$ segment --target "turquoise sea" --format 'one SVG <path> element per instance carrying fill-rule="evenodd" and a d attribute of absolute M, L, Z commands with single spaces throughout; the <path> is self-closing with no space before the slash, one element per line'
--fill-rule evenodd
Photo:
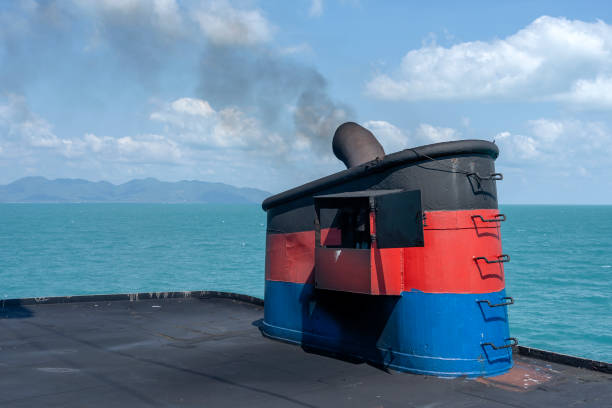
<path fill-rule="evenodd" d="M 265 238 L 265 214 L 258 205 L 166 204 L 0 204 L 0 298 L 39 297 L 82 294 L 196 290 L 206 289 L 239 292 L 263 298 Z M 505 267 L 508 293 L 517 301 L 510 309 L 511 331 L 523 345 L 612 362 L 612 206 L 502 206 L 501 210 L 509 217 L 502 227 L 504 252 L 510 254 L 512 261 Z"/>

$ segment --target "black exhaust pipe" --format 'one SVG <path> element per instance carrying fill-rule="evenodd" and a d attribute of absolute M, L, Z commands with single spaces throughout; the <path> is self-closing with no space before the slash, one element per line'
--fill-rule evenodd
<path fill-rule="evenodd" d="M 346 122 L 338 127 L 334 135 L 332 145 L 334 154 L 340 160 L 349 168 L 377 159 L 382 159 L 385 155 L 383 148 L 376 138 L 370 131 L 356 123 L 352 122 Z"/>

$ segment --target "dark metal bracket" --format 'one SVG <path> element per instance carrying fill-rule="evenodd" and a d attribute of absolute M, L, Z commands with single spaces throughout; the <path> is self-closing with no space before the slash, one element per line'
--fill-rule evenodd
<path fill-rule="evenodd" d="M 473 176 L 477 178 L 479 180 L 494 180 L 498 181 L 503 180 L 503 174 L 501 173 L 493 173 L 488 176 L 482 176 L 478 173 L 474 172 L 472 173 L 468 173 L 467 176 Z"/>
<path fill-rule="evenodd" d="M 496 304 L 491 304 L 489 300 L 476 300 L 477 303 L 487 303 L 489 307 L 494 308 L 492 307 L 497 307 L 506 306 L 514 304 L 514 299 L 511 297 L 502 297 L 501 300 L 509 300 L 506 302 L 504 302 Z"/>
<path fill-rule="evenodd" d="M 482 222 L 501 222 L 506 221 L 506 217 L 505 214 L 503 214 L 499 213 L 501 214 L 496 214 L 493 219 L 483 219 L 485 218 L 481 215 L 474 215 L 470 217 L 473 219 L 480 218 Z"/>
<path fill-rule="evenodd" d="M 503 254 L 499 256 L 497 260 L 490 260 L 485 257 L 475 257 L 473 258 L 476 263 L 479 260 L 483 260 L 488 264 L 509 262 L 510 260 L 510 256 L 506 254 Z"/>
<path fill-rule="evenodd" d="M 481 345 L 484 349 L 485 346 L 490 346 L 495 350 L 509 348 L 517 346 L 519 343 L 517 339 L 513 337 L 509 338 L 505 339 L 505 341 L 512 341 L 510 342 L 512 343 L 501 346 L 496 346 L 492 343 L 489 342 L 485 343 L 481 343 Z"/>

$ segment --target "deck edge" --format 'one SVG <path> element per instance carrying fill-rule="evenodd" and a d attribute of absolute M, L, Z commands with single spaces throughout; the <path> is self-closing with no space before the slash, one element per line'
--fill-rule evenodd
<path fill-rule="evenodd" d="M 530 347 L 519 345 L 515 351 L 524 356 L 555 363 L 602 372 L 608 374 L 612 374 L 612 364 L 602 361 L 593 360 L 585 358 L 563 354 Z"/>
<path fill-rule="evenodd" d="M 45 297 L 2 299 L 0 301 L 0 309 L 11 306 L 22 306 L 44 304 L 74 303 L 85 302 L 120 301 L 134 301 L 145 300 L 168 299 L 195 298 L 201 299 L 214 298 L 222 298 L 231 299 L 260 306 L 263 306 L 263 299 L 248 295 L 233 292 L 211 291 L 204 290 L 202 291 L 180 291 L 158 292 L 148 292 L 113 294 L 103 294 Z"/>

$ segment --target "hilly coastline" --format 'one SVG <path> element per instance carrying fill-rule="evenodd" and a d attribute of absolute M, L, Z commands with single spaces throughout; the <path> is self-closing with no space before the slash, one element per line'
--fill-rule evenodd
<path fill-rule="evenodd" d="M 5 185 L 0 185 L 0 203 L 154 203 L 260 203 L 271 194 L 265 191 L 252 188 L 241 188 L 225 184 L 191 180 L 192 181 L 164 182 L 153 178 L 137 179 L 118 185 L 103 181 L 93 182 L 81 179 L 60 179 L 50 180 L 43 177 L 26 177 Z"/>

